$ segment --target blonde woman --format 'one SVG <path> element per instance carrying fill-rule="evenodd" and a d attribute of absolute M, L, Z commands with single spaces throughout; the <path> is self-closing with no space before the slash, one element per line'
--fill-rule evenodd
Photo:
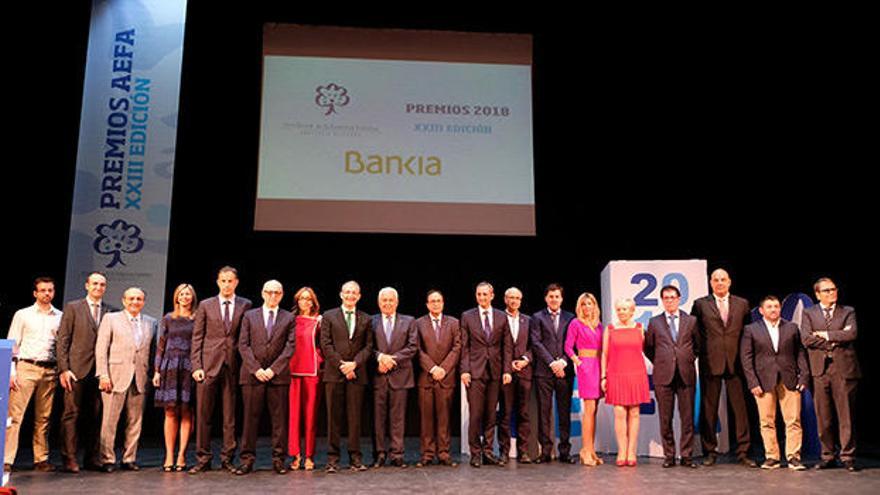
<path fill-rule="evenodd" d="M 194 309 L 198 303 L 194 288 L 188 283 L 178 285 L 173 294 L 174 310 L 162 319 L 160 325 L 160 335 L 155 358 L 155 371 L 152 382 L 155 388 L 154 404 L 165 409 L 164 432 L 166 451 L 165 461 L 162 468 L 164 472 L 183 471 L 186 467 L 186 448 L 193 428 L 192 413 L 190 405 L 194 392 L 190 354 L 192 335 L 194 324 Z M 174 449 L 179 433 L 180 439 L 176 462 L 174 460 Z"/>
<path fill-rule="evenodd" d="M 639 405 L 650 401 L 648 378 L 642 351 L 644 339 L 644 330 L 641 325 L 633 320 L 635 305 L 632 299 L 625 298 L 615 301 L 615 310 L 618 322 L 613 325 L 608 325 L 603 337 L 602 370 L 601 386 L 605 396 L 606 403 L 614 406 L 615 432 L 618 448 L 616 463 L 618 467 L 627 466 L 636 466 L 636 459 L 639 423 Z"/>
<path fill-rule="evenodd" d="M 570 358 L 576 368 L 578 394 L 583 403 L 582 426 L 583 424 L 582 447 L 580 454 L 580 463 L 593 467 L 604 462 L 596 453 L 594 445 L 597 404 L 602 394 L 600 386 L 601 364 L 601 355 L 603 339 L 603 327 L 600 321 L 600 310 L 594 294 L 586 292 L 578 297 L 576 308 L 576 317 L 569 325 L 565 345 L 565 352 Z"/>

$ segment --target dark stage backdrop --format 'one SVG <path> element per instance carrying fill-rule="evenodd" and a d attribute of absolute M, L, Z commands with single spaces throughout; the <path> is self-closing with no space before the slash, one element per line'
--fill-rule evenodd
<path fill-rule="evenodd" d="M 348 12 L 304 11 L 299 5 L 223 7 L 191 0 L 187 15 L 168 271 L 170 289 L 183 280 L 193 283 L 202 298 L 214 294 L 216 268 L 228 263 L 240 268 L 240 294 L 257 300 L 262 281 L 277 277 L 288 290 L 284 305 L 292 306 L 292 292 L 304 283 L 315 287 L 324 309 L 337 304 L 339 284 L 351 278 L 362 282 L 362 308 L 374 313 L 377 289 L 391 284 L 401 292 L 400 312 L 421 315 L 426 290 L 438 287 L 446 293 L 447 313 L 455 315 L 474 305 L 474 283 L 485 279 L 495 284 L 497 305 L 506 286 L 521 287 L 527 312 L 542 308 L 541 287 L 555 280 L 565 285 L 568 310 L 581 290 L 599 293 L 599 272 L 609 260 L 706 258 L 710 267 L 726 267 L 734 279 L 733 291 L 755 303 L 765 293 L 810 292 L 816 277 L 828 274 L 841 286 L 841 301 L 859 310 L 859 348 L 864 372 L 859 405 L 861 445 L 877 444 L 879 428 L 871 421 L 870 385 L 878 371 L 869 351 L 877 346 L 873 248 L 867 236 L 875 228 L 873 187 L 861 149 L 869 134 L 862 121 L 866 67 L 857 54 L 864 36 L 826 17 L 803 22 L 765 12 L 729 17 L 729 13 L 684 18 L 670 13 L 517 11 Z M 537 237 L 288 233 L 253 232 L 259 128 L 262 26 L 264 22 L 520 33 L 534 34 L 534 132 Z M 50 274 L 58 279 L 57 293 L 81 280 L 63 280 L 71 204 L 90 5 L 80 0 L 64 11 L 33 7 L 15 17 L 39 27 L 29 36 L 8 41 L 7 101 L 13 110 L 3 173 L 3 250 L 11 275 L 0 288 L 0 326 L 7 328 L 14 310 L 32 303 L 30 284 L 35 275 Z M 158 416 L 146 434 L 159 441 Z"/>

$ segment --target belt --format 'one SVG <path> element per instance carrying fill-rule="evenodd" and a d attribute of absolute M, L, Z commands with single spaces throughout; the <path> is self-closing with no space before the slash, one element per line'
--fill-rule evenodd
<path fill-rule="evenodd" d="M 45 368 L 55 368 L 57 363 L 54 361 L 42 361 L 30 359 L 19 358 L 17 361 L 24 362 Z"/>
<path fill-rule="evenodd" d="M 598 350 L 596 349 L 579 349 L 578 352 L 578 357 L 582 357 L 595 358 L 598 356 Z"/>

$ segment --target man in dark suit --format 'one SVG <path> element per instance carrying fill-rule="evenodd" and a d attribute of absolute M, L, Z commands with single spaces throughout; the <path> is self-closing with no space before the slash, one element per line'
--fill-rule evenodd
<path fill-rule="evenodd" d="M 444 303 L 443 295 L 437 290 L 432 290 L 427 295 L 427 306 L 429 313 L 415 321 L 418 336 L 419 360 L 421 371 L 418 381 L 419 393 L 421 456 L 417 468 L 431 464 L 436 456 L 441 464 L 452 467 L 457 465 L 452 459 L 450 453 L 451 438 L 450 423 L 450 411 L 456 383 L 456 372 L 461 352 L 461 336 L 459 322 L 456 318 L 443 315 Z"/>
<path fill-rule="evenodd" d="M 717 439 L 716 430 L 722 381 L 726 384 L 727 398 L 733 413 L 736 437 L 736 454 L 740 464 L 749 467 L 757 467 L 756 463 L 748 457 L 750 437 L 742 367 L 739 357 L 739 346 L 743 327 L 748 323 L 750 316 L 749 304 L 746 299 L 730 294 L 731 279 L 724 269 L 716 269 L 710 276 L 711 294 L 695 300 L 691 312 L 697 321 L 700 343 L 700 371 L 701 397 L 700 432 L 705 466 L 713 466 L 717 461 Z"/>
<path fill-rule="evenodd" d="M 494 290 L 489 282 L 481 282 L 476 289 L 476 296 L 478 307 L 465 311 L 461 317 L 462 342 L 461 381 L 466 388 L 469 408 L 468 438 L 471 458 L 470 465 L 479 468 L 483 463 L 504 466 L 505 460 L 497 458 L 492 454 L 498 399 L 501 385 L 512 383 L 512 343 L 510 331 L 505 313 L 492 307 L 491 303 L 494 297 Z"/>
<path fill-rule="evenodd" d="M 397 291 L 389 286 L 379 290 L 378 300 L 380 314 L 373 316 L 372 328 L 374 333 L 376 363 L 373 381 L 375 429 L 375 446 L 374 467 L 383 467 L 389 454 L 391 464 L 397 467 L 406 467 L 404 460 L 404 440 L 407 396 L 408 390 L 415 386 L 413 370 L 413 359 L 418 350 L 417 336 L 413 317 L 396 313 L 399 301 Z M 390 449 L 386 449 L 386 433 L 390 433 Z"/>
<path fill-rule="evenodd" d="M 100 451 L 100 420 L 102 413 L 102 402 L 99 396 L 98 383 L 95 373 L 95 349 L 98 327 L 103 316 L 116 309 L 104 303 L 103 298 L 107 285 L 106 277 L 98 272 L 91 272 L 85 281 L 86 297 L 66 304 L 64 308 L 56 341 L 56 355 L 60 382 L 64 392 L 63 400 L 64 406 L 61 421 L 61 440 L 62 470 L 76 474 L 80 469 L 77 460 L 77 437 L 85 442 L 84 465 L 85 469 L 99 470 L 101 466 Z M 85 418 L 81 426 L 76 425 L 81 415 Z"/>
<path fill-rule="evenodd" d="M 259 423 L 265 405 L 267 405 L 271 424 L 271 435 L 273 470 L 278 474 L 286 474 L 285 454 L 287 447 L 287 440 L 290 374 L 289 361 L 295 350 L 295 319 L 291 313 L 278 307 L 283 297 L 283 285 L 275 279 L 265 282 L 262 291 L 263 305 L 259 308 L 248 310 L 243 317 L 238 347 L 242 360 L 240 376 L 244 406 L 244 421 L 240 454 L 241 464 L 236 471 L 236 476 L 253 472 Z"/>
<path fill-rule="evenodd" d="M 340 294 L 343 306 L 325 311 L 321 324 L 320 341 L 325 360 L 324 376 L 328 422 L 328 462 L 326 471 L 329 475 L 339 470 L 340 450 L 340 431 L 347 417 L 349 459 L 352 471 L 365 471 L 360 445 L 360 427 L 364 390 L 367 383 L 366 363 L 372 354 L 374 338 L 370 315 L 355 308 L 361 296 L 360 287 L 355 281 L 349 281 L 343 285 Z"/>
<path fill-rule="evenodd" d="M 220 295 L 202 301 L 197 308 L 192 339 L 191 358 L 193 370 L 192 376 L 196 382 L 197 416 L 196 448 L 198 462 L 188 473 L 195 474 L 210 470 L 212 457 L 211 440 L 211 427 L 217 393 L 220 392 L 223 412 L 223 446 L 221 452 L 221 467 L 233 474 L 237 470 L 233 463 L 236 447 L 235 434 L 235 412 L 239 367 L 237 345 L 243 314 L 253 306 L 250 300 L 236 296 L 235 290 L 239 282 L 236 268 L 225 266 L 218 271 L 217 283 Z"/>
<path fill-rule="evenodd" d="M 805 470 L 800 460 L 800 451 L 802 442 L 801 415 L 801 393 L 808 383 L 809 371 L 797 324 L 780 319 L 781 305 L 779 299 L 774 296 L 766 296 L 761 302 L 759 310 L 763 318 L 745 327 L 740 348 L 741 360 L 747 382 L 751 392 L 754 396 L 758 407 L 766 460 L 761 467 L 767 470 L 780 467 L 780 459 L 776 428 L 776 406 L 778 401 L 786 427 L 786 457 L 789 470 Z"/>
<path fill-rule="evenodd" d="M 530 327 L 530 345 L 535 358 L 533 373 L 537 388 L 538 414 L 538 438 L 541 448 L 541 454 L 537 462 L 548 462 L 552 459 L 553 438 L 553 397 L 555 393 L 559 419 L 559 442 L 558 447 L 559 461 L 565 463 L 574 463 L 576 460 L 570 456 L 570 413 L 575 373 L 574 367 L 563 350 L 569 324 L 575 317 L 573 313 L 561 309 L 563 298 L 563 287 L 554 283 L 547 286 L 544 292 L 544 296 L 547 307 L 532 316 Z"/>
<path fill-rule="evenodd" d="M 858 469 L 855 463 L 856 435 L 854 418 L 857 385 L 861 375 L 855 347 L 858 330 L 855 311 L 852 307 L 837 304 L 838 288 L 830 278 L 821 278 L 814 285 L 814 291 L 819 303 L 803 311 L 801 330 L 801 339 L 808 352 L 810 367 L 813 379 L 813 393 L 821 447 L 821 460 L 816 469 L 827 469 L 835 466 L 835 446 L 840 445 L 839 457 L 846 468 L 852 472 Z M 834 432 L 832 419 L 836 415 L 838 430 Z"/>
<path fill-rule="evenodd" d="M 511 424 L 516 421 L 516 434 L 517 462 L 525 464 L 532 463 L 528 453 L 528 442 L 531 432 L 529 416 L 529 401 L 532 385 L 532 352 L 529 345 L 530 318 L 520 313 L 522 298 L 522 292 L 514 286 L 505 291 L 504 297 L 506 308 L 506 314 L 513 344 L 512 382 L 502 386 L 500 414 L 501 420 L 498 427 L 498 436 L 502 460 L 509 456 L 511 440 Z"/>
<path fill-rule="evenodd" d="M 693 415 L 696 378 L 695 360 L 699 349 L 696 318 L 679 309 L 680 299 L 680 291 L 676 286 L 668 285 L 661 288 L 661 296 L 664 312 L 650 319 L 644 342 L 644 353 L 653 364 L 653 381 L 658 405 L 664 456 L 663 468 L 674 467 L 676 450 L 673 429 L 674 406 L 676 397 L 678 401 L 681 428 L 679 442 L 682 466 L 694 468 L 698 466 L 692 460 L 694 438 Z"/>

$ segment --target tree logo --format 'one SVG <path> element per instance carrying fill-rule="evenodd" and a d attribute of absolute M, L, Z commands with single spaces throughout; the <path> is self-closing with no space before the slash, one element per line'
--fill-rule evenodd
<path fill-rule="evenodd" d="M 96 227 L 96 232 L 98 235 L 94 243 L 94 247 L 95 251 L 101 254 L 114 256 L 106 267 L 111 268 L 119 264 L 126 265 L 122 260 L 122 253 L 132 254 L 140 251 L 144 247 L 144 242 L 141 238 L 141 230 L 137 225 L 127 223 L 119 218 L 110 224 L 101 224 Z"/>
<path fill-rule="evenodd" d="M 325 86 L 320 86 L 316 88 L 316 95 L 315 102 L 317 106 L 328 109 L 324 115 L 329 115 L 336 112 L 337 107 L 347 106 L 350 101 L 347 89 L 334 83 L 330 83 Z"/>

